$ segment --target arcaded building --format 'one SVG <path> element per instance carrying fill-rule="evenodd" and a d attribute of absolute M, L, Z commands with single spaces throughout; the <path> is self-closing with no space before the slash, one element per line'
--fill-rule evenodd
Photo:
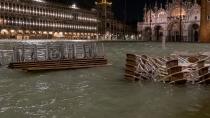
<path fill-rule="evenodd" d="M 197 0 L 194 0 L 194 2 L 190 2 L 186 1 L 185 2 L 181 2 L 181 0 L 169 0 L 171 1 L 167 2 L 165 6 L 160 5 L 156 4 L 154 7 L 150 7 L 150 5 L 145 6 L 144 20 L 143 22 L 139 22 L 137 26 L 138 32 L 141 36 L 142 40 L 153 41 L 162 41 L 163 39 L 167 41 L 176 42 L 199 42 L 200 40 L 200 30 L 201 8 L 199 4 L 198 5 Z"/>
<path fill-rule="evenodd" d="M 90 38 L 96 38 L 97 28 L 97 22 L 98 22 L 97 18 L 96 11 L 91 11 L 79 9 L 74 5 L 70 6 L 62 6 L 45 2 L 40 0 L 33 0 L 35 1 L 29 0 L 0 0 L 0 20 L 1 38 L 7 38 L 30 39 L 38 39 L 43 38 L 47 39 L 56 38 L 66 38 L 75 39 L 79 38 L 83 39 Z"/>
<path fill-rule="evenodd" d="M 57 4 L 49 2 L 42 0 L 0 0 L 0 38 L 3 39 L 55 39 L 59 38 L 72 39 L 92 39 L 94 40 L 99 39 L 99 36 L 105 35 L 108 31 L 111 38 L 114 35 L 121 34 L 124 30 L 124 24 L 114 19 L 113 14 L 110 9 L 105 9 L 108 11 L 105 13 L 110 13 L 113 15 L 106 17 L 109 20 L 103 20 L 105 17 L 101 16 L 104 12 L 102 5 L 107 7 L 109 6 L 104 5 L 102 0 L 101 4 L 93 9 L 85 9 L 79 8 L 74 4 L 70 6 L 61 4 Z"/>

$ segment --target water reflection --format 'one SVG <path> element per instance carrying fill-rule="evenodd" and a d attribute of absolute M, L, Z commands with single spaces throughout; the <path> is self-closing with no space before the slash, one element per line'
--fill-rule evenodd
<path fill-rule="evenodd" d="M 106 43 L 105 45 L 108 59 L 113 66 L 72 71 L 71 70 L 39 73 L 26 73 L 21 71 L 9 70 L 6 68 L 0 68 L 0 117 L 7 118 L 18 117 L 22 118 L 26 117 L 61 118 L 109 118 L 107 117 L 116 118 L 165 118 L 209 118 L 210 104 L 209 100 L 210 98 L 210 86 L 173 86 L 150 82 L 149 81 L 141 82 L 130 82 L 123 80 L 125 59 L 126 53 L 132 53 L 162 56 L 168 55 L 175 50 L 180 51 L 199 52 L 208 51 L 210 48 L 208 44 L 191 44 L 167 43 L 166 51 L 161 49 L 161 43 Z M 8 43 L 4 45 L 0 45 L 0 49 L 10 49 L 13 43 Z M 200 48 L 194 48 L 200 46 Z"/>

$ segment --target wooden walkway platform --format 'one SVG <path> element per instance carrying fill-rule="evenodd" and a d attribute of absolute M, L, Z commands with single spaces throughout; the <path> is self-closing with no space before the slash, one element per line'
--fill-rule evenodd
<path fill-rule="evenodd" d="M 26 62 L 10 63 L 8 67 L 11 69 L 20 69 L 28 71 L 32 71 L 55 70 L 73 69 L 89 68 L 94 67 L 104 66 L 107 65 L 107 60 L 103 58 L 95 58 L 93 59 L 83 59 L 65 60 L 52 60 L 44 61 L 30 62 Z"/>

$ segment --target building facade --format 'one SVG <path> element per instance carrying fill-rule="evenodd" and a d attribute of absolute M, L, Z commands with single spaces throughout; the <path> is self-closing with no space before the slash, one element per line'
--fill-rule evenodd
<path fill-rule="evenodd" d="M 199 4 L 198 4 L 196 0 L 193 1 L 195 2 L 187 2 L 189 1 L 182 2 L 182 0 L 172 0 L 171 2 L 167 2 L 165 6 L 160 5 L 160 8 L 156 3 L 153 8 L 145 6 L 144 21 L 137 24 L 138 33 L 142 36 L 142 40 L 153 41 L 160 41 L 164 40 L 174 42 L 199 42 L 200 40 L 200 28 L 201 8 Z"/>
<path fill-rule="evenodd" d="M 127 35 L 131 34 L 131 32 L 130 27 L 121 21 L 117 20 L 116 19 L 112 11 L 112 3 L 110 1 L 106 0 L 99 0 L 98 4 L 97 2 L 98 17 L 99 18 L 101 22 L 99 22 L 99 31 L 101 38 L 104 38 L 110 40 L 110 39 L 114 40 L 117 37 L 122 39 L 125 36 L 123 35 Z"/>
<path fill-rule="evenodd" d="M 209 44 L 210 40 L 210 0 L 201 0 L 201 25 L 200 36 L 201 42 L 207 43 L 205 42 L 208 42 Z"/>
<path fill-rule="evenodd" d="M 114 19 L 113 13 L 111 11 L 111 6 L 108 10 L 107 14 L 112 14 L 107 16 L 105 21 L 102 13 L 104 13 L 103 4 L 99 4 L 96 9 L 87 10 L 79 8 L 75 5 L 68 6 L 66 5 L 60 5 L 53 3 L 46 2 L 43 0 L 0 0 L 0 38 L 3 39 L 52 39 L 56 38 L 75 39 L 99 39 L 99 35 L 105 35 L 107 30 L 110 33 L 109 37 L 115 34 L 122 33 L 124 26 L 120 21 Z M 107 27 L 104 27 L 106 23 Z"/>
<path fill-rule="evenodd" d="M 33 1 L 15 0 L 0 0 L 0 20 L 1 38 L 6 38 L 33 39 L 46 38 L 44 39 L 57 38 L 64 38 L 62 37 L 74 39 L 81 38 L 81 39 L 86 38 L 92 38 L 96 37 L 97 29 L 97 25 L 98 19 L 97 21 L 96 11 L 90 11 L 86 10 L 78 9 L 74 5 L 70 8 L 53 4 L 46 3 Z"/>

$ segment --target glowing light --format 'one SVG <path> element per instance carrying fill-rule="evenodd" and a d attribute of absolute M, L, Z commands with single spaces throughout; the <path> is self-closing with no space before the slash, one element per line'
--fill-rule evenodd
<path fill-rule="evenodd" d="M 173 9 L 173 11 L 171 12 L 171 16 L 176 17 L 181 16 L 179 15 L 184 16 L 186 15 L 186 12 L 184 8 L 177 8 Z"/>
<path fill-rule="evenodd" d="M 71 5 L 70 8 L 75 9 L 79 9 L 75 3 Z"/>
<path fill-rule="evenodd" d="M 32 1 L 39 2 L 46 2 L 43 0 L 34 0 Z"/>

